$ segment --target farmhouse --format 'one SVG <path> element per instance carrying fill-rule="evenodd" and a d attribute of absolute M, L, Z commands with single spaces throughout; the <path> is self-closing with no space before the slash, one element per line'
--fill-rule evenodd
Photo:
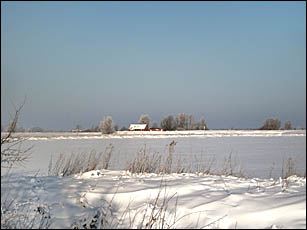
<path fill-rule="evenodd" d="M 148 125 L 146 124 L 131 124 L 129 128 L 130 131 L 149 131 Z"/>

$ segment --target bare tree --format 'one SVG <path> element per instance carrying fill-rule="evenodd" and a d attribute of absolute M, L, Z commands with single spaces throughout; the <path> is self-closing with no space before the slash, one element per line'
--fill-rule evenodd
<path fill-rule="evenodd" d="M 194 119 L 192 115 L 189 115 L 188 118 L 188 125 L 187 129 L 189 130 L 193 130 L 195 127 L 195 123 Z"/>
<path fill-rule="evenodd" d="M 208 127 L 206 123 L 205 119 L 201 118 L 200 120 L 196 125 L 196 129 L 199 130 L 208 130 Z"/>
<path fill-rule="evenodd" d="M 292 126 L 291 121 L 287 120 L 285 123 L 285 130 L 291 130 L 292 128 Z"/>
<path fill-rule="evenodd" d="M 16 127 L 20 112 L 25 103 L 25 100 L 22 105 L 18 108 L 15 107 L 15 114 L 13 120 L 9 123 L 10 125 L 8 131 L 5 135 L 1 135 L 1 168 L 11 168 L 13 165 L 18 164 L 23 164 L 30 156 L 30 151 L 32 148 L 32 146 L 25 149 L 21 149 L 20 145 L 21 147 L 22 142 L 26 140 L 26 138 L 18 136 L 13 137 L 13 133 L 16 128 Z"/>
<path fill-rule="evenodd" d="M 139 119 L 138 123 L 141 124 L 147 124 L 148 128 L 150 123 L 150 118 L 148 114 L 142 114 Z"/>
<path fill-rule="evenodd" d="M 23 229 L 34 228 L 41 229 L 50 227 L 50 223 L 49 206 L 47 209 L 33 205 L 32 199 L 28 200 L 20 200 L 15 196 L 10 193 L 10 190 L 4 191 L 1 190 L 1 229 Z M 31 152 L 32 147 L 23 148 L 22 143 L 28 138 L 22 137 L 14 134 L 13 131 L 16 130 L 16 126 L 19 116 L 21 110 L 25 103 L 25 100 L 22 105 L 17 109 L 14 105 L 15 110 L 15 114 L 13 119 L 10 123 L 10 127 L 9 131 L 5 133 L 1 133 L 1 182 L 6 176 L 8 180 L 4 179 L 5 183 L 9 182 L 9 176 L 11 168 L 17 165 L 22 165 L 25 161 L 29 159 Z M 36 216 L 36 210 L 40 213 Z M 6 171 L 2 175 L 2 170 Z M 33 216 L 33 210 L 35 213 Z"/>
<path fill-rule="evenodd" d="M 161 122 L 160 126 L 165 130 L 176 130 L 177 127 L 176 122 L 173 116 L 172 115 L 168 115 L 168 116 L 164 118 Z"/>
<path fill-rule="evenodd" d="M 103 121 L 100 122 L 100 129 L 103 134 L 110 134 L 114 132 L 113 126 L 113 122 L 112 117 L 108 116 L 106 117 L 105 117 Z"/>
<path fill-rule="evenodd" d="M 275 118 L 270 118 L 266 119 L 263 125 L 260 129 L 263 130 L 279 130 L 281 125 L 281 123 L 279 119 Z"/>
<path fill-rule="evenodd" d="M 184 113 L 179 113 L 176 117 L 176 125 L 178 130 L 186 130 L 188 127 L 188 115 Z"/>
<path fill-rule="evenodd" d="M 9 132 L 13 133 L 17 130 L 16 129 L 17 124 L 13 122 L 15 121 L 13 120 L 8 123 L 7 132 Z"/>
<path fill-rule="evenodd" d="M 37 126 L 35 126 L 33 127 L 28 129 L 27 131 L 30 132 L 44 132 L 44 129 L 41 128 Z"/>

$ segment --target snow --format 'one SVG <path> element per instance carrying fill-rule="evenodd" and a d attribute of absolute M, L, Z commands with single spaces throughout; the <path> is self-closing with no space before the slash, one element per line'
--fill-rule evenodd
<path fill-rule="evenodd" d="M 147 124 L 130 124 L 129 129 L 130 130 L 142 129 L 146 129 Z"/>
<path fill-rule="evenodd" d="M 280 178 L 282 160 L 291 157 L 299 169 L 306 171 L 306 130 L 280 131 L 249 131 L 207 130 L 205 131 L 139 132 L 118 132 L 112 135 L 102 135 L 98 133 L 23 133 L 17 134 L 28 138 L 21 147 L 26 148 L 33 145 L 32 158 L 22 167 L 14 168 L 7 177 L 1 169 L 1 205 L 12 200 L 11 212 L 1 212 L 1 226 L 10 215 L 20 215 L 13 220 L 21 219 L 20 214 L 41 217 L 40 221 L 35 222 L 34 228 L 47 226 L 51 228 L 80 228 L 101 227 L 101 220 L 106 228 L 145 228 L 152 214 L 156 215 L 156 220 L 151 222 L 153 228 L 264 228 L 272 229 L 289 228 L 306 229 L 306 177 L 292 176 L 286 180 Z M 241 162 L 248 175 L 244 178 L 230 176 L 206 175 L 199 173 L 168 174 L 158 175 L 153 173 L 133 174 L 123 169 L 127 159 L 132 159 L 140 148 L 146 146 L 148 153 L 158 152 L 168 154 L 168 146 L 173 139 L 177 142 L 174 153 L 192 160 L 195 154 L 204 153 L 205 157 L 201 163 L 213 156 L 218 160 L 223 159 L 231 151 Z M 111 167 L 107 170 L 96 170 L 66 177 L 54 176 L 46 176 L 51 154 L 54 160 L 61 153 L 69 154 L 83 152 L 102 151 L 110 144 L 115 146 L 111 159 Z M 273 162 L 275 166 L 271 179 L 268 175 Z M 158 203 L 154 204 L 158 196 Z"/>
<path fill-rule="evenodd" d="M 32 210 L 38 207 L 45 207 L 50 217 L 50 228 L 70 228 L 90 223 L 98 213 L 105 213 L 109 222 L 109 227 L 122 228 L 137 228 L 140 224 L 145 212 L 149 215 L 154 207 L 154 202 L 160 191 L 158 208 L 163 200 L 169 200 L 164 210 L 166 220 L 164 227 L 171 225 L 176 228 L 291 228 L 306 229 L 306 178 L 293 176 L 288 179 L 288 187 L 284 186 L 282 180 L 264 179 L 255 178 L 249 179 L 221 176 L 189 174 L 178 174 L 160 175 L 152 174 L 131 175 L 128 171 L 112 170 L 96 170 L 81 174 L 65 177 L 58 177 L 44 176 L 38 177 L 13 174 L 9 177 L 1 178 L 1 200 L 7 195 L 14 197 L 16 202 L 31 201 Z M 152 227 L 160 227 L 156 225 Z"/>
<path fill-rule="evenodd" d="M 90 153 L 91 151 L 102 152 L 111 144 L 115 147 L 112 152 L 111 160 L 109 169 L 116 170 L 122 170 L 126 169 L 126 162 L 132 160 L 141 148 L 146 148 L 146 153 L 150 154 L 157 153 L 168 155 L 168 146 L 173 140 L 177 142 L 175 149 L 175 154 L 182 157 L 186 164 L 192 163 L 194 168 L 197 163 L 204 164 L 215 159 L 215 165 L 222 164 L 231 152 L 233 160 L 243 167 L 245 176 L 251 178 L 255 177 L 264 178 L 272 177 L 277 180 L 281 173 L 283 160 L 291 158 L 303 176 L 306 170 L 306 130 L 295 130 L 287 131 L 283 130 L 273 131 L 241 131 L 235 130 L 231 131 L 225 130 L 208 130 L 204 131 L 180 131 L 156 132 L 161 134 L 154 135 L 149 132 L 130 132 L 126 131 L 111 135 L 103 135 L 100 133 L 79 133 L 79 137 L 76 133 L 23 133 L 17 135 L 22 135 L 28 138 L 24 143 L 22 147 L 26 148 L 33 145 L 31 160 L 25 162 L 24 166 L 13 170 L 23 171 L 27 172 L 31 170 L 34 174 L 47 175 L 48 166 L 51 158 L 55 161 L 61 152 L 68 155 L 72 153 Z M 199 132 L 206 133 L 200 136 Z M 143 133 L 141 137 L 138 133 Z"/>
<path fill-rule="evenodd" d="M 240 136 L 258 137 L 287 136 L 306 136 L 306 130 L 265 130 L 267 131 L 259 130 L 189 130 L 185 131 L 118 131 L 110 135 L 108 134 L 102 134 L 99 132 L 81 132 L 77 133 L 73 132 L 47 132 L 39 133 L 41 132 L 31 133 L 18 133 L 14 135 L 26 137 L 30 140 L 39 140 L 70 139 L 114 139 L 137 138 L 166 138 L 189 137 L 193 137 L 206 138 L 210 137 L 215 138 L 219 137 Z"/>

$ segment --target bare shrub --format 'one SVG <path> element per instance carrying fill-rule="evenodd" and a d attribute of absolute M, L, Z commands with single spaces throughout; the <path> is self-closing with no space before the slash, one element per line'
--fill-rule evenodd
<path fill-rule="evenodd" d="M 236 158 L 233 159 L 232 154 L 232 152 L 231 151 L 227 158 L 226 155 L 222 164 L 223 165 L 219 167 L 214 174 L 218 175 L 233 176 L 240 177 L 244 177 L 244 172 L 243 168 Z"/>
<path fill-rule="evenodd" d="M 82 153 L 76 154 L 72 154 L 67 157 L 62 152 L 59 156 L 53 167 L 52 166 L 52 158 L 50 159 L 49 164 L 48 175 L 53 176 L 67 176 L 79 173 L 82 173 L 97 169 L 108 169 L 110 163 L 111 155 L 113 148 L 111 144 L 106 147 L 105 151 L 97 154 L 94 150 L 89 153 L 91 154 Z"/>
<path fill-rule="evenodd" d="M 215 157 L 211 157 L 207 159 L 205 157 L 202 153 L 200 156 L 194 156 L 194 162 L 196 162 L 195 168 L 195 172 L 201 174 L 209 175 L 210 174 L 214 174 L 213 166 L 216 161 Z"/>
<path fill-rule="evenodd" d="M 51 224 L 51 218 L 49 208 L 49 206 L 43 205 L 38 205 L 33 202 L 29 201 L 19 202 L 15 202 L 14 198 L 5 199 L 3 202 L 1 196 L 1 229 L 48 229 Z"/>
<path fill-rule="evenodd" d="M 177 142 L 173 141 L 168 145 L 168 155 L 156 153 L 152 154 L 148 154 L 146 151 L 146 146 L 139 151 L 134 159 L 130 161 L 126 162 L 126 170 L 127 170 L 134 174 L 145 173 L 169 174 L 174 173 L 188 173 L 186 172 L 194 173 L 210 175 L 222 175 L 229 176 L 244 177 L 244 170 L 240 162 L 235 158 L 234 159 L 231 152 L 227 157 L 225 156 L 223 162 L 219 164 L 214 157 L 207 159 L 202 159 L 203 155 L 200 155 L 200 158 L 194 155 L 195 164 L 193 167 L 193 157 L 191 157 L 189 162 L 180 155 L 176 154 L 174 148 Z"/>
<path fill-rule="evenodd" d="M 174 147 L 176 143 L 177 142 L 173 141 L 168 145 L 169 147 L 169 153 L 166 157 L 164 154 L 162 155 L 158 153 L 151 154 L 147 154 L 146 149 L 146 145 L 138 151 L 136 156 L 133 160 L 129 161 L 126 162 L 126 170 L 130 171 L 132 173 L 151 173 L 164 174 L 164 173 L 168 174 L 174 172 L 185 172 L 185 166 L 181 164 L 182 162 L 179 157 L 177 158 L 176 159 L 176 165 L 173 164 L 174 156 Z"/>
<path fill-rule="evenodd" d="M 48 228 L 51 224 L 50 220 L 49 207 L 44 205 L 40 205 L 37 207 L 35 203 L 29 200 L 25 201 L 18 201 L 16 197 L 12 197 L 11 193 L 7 191 L 1 191 L 1 229 L 19 229 Z M 22 144 L 26 139 L 26 138 L 14 135 L 13 136 L 13 132 L 16 131 L 16 127 L 21 109 L 24 107 L 25 100 L 22 105 L 18 108 L 15 107 L 15 114 L 13 120 L 9 123 L 8 132 L 6 133 L 1 133 L 1 169 L 7 169 L 7 173 L 3 176 L 1 176 L 1 181 L 5 180 L 9 180 L 9 176 L 10 170 L 13 166 L 17 165 L 18 166 L 23 165 L 24 162 L 29 159 L 31 152 L 32 146 L 27 148 L 23 148 Z"/>
<path fill-rule="evenodd" d="M 283 160 L 281 176 L 282 179 L 286 179 L 291 176 L 295 175 L 301 177 L 303 177 L 304 176 L 301 170 L 298 169 L 297 166 L 296 162 L 290 157 L 288 159 L 284 160 Z"/>
<path fill-rule="evenodd" d="M 137 223 L 137 227 L 143 229 L 168 229 L 175 225 L 177 219 L 176 216 L 176 212 L 178 200 L 177 192 L 171 195 L 168 195 L 166 190 L 166 186 L 162 187 L 161 185 L 159 191 L 159 192 L 154 200 L 148 203 L 144 211 L 141 219 L 139 223 Z M 169 206 L 169 202 L 176 197 L 176 202 L 175 206 L 172 210 Z M 164 194 L 160 193 L 164 190 Z"/>
<path fill-rule="evenodd" d="M 137 153 L 136 157 L 131 161 L 130 162 L 126 162 L 126 169 L 133 173 L 139 174 L 140 173 L 160 173 L 162 169 L 161 168 L 161 164 L 162 156 L 158 154 L 154 153 L 156 154 L 148 155 L 146 152 L 146 145 L 145 147 L 140 149 Z"/>
<path fill-rule="evenodd" d="M 26 148 L 22 148 L 22 144 L 27 138 L 14 135 L 13 137 L 13 133 L 16 129 L 16 127 L 21 109 L 22 109 L 25 103 L 25 101 L 24 101 L 19 108 L 15 108 L 15 114 L 13 119 L 10 123 L 7 133 L 1 133 L 1 168 L 5 168 L 9 169 L 15 165 L 23 165 L 24 162 L 28 160 L 31 154 L 30 150 L 31 150 L 33 146 Z"/>
<path fill-rule="evenodd" d="M 288 159 L 284 160 L 283 160 L 281 173 L 281 177 L 282 187 L 284 190 L 288 188 L 289 187 L 290 179 L 291 176 L 306 177 L 306 170 L 304 176 L 302 172 L 302 171 L 297 168 L 297 165 L 294 160 L 290 157 Z"/>

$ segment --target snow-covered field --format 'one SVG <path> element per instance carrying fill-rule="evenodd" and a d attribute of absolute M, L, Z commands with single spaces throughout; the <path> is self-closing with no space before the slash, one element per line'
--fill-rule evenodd
<path fill-rule="evenodd" d="M 118 170 L 124 170 L 126 167 L 126 162 L 134 158 L 140 149 L 145 148 L 148 154 L 159 153 L 164 155 L 168 154 L 168 146 L 172 141 L 176 141 L 175 152 L 188 165 L 195 168 L 196 164 L 205 164 L 214 160 L 216 167 L 223 163 L 227 157 L 231 154 L 234 161 L 243 168 L 245 176 L 251 178 L 255 177 L 264 178 L 272 177 L 278 179 L 281 174 L 283 160 L 287 160 L 290 156 L 296 167 L 303 175 L 306 170 L 306 130 L 276 131 L 252 131 L 220 130 L 210 130 L 208 131 L 178 131 L 156 132 L 127 132 L 129 131 L 118 132 L 112 135 L 103 135 L 99 133 L 23 133 L 17 134 L 28 138 L 23 147 L 33 146 L 31 160 L 25 163 L 25 167 L 16 169 L 19 171 L 32 171 L 32 173 L 42 175 L 47 175 L 48 166 L 51 158 L 55 161 L 61 152 L 68 155 L 72 153 L 79 153 L 83 152 L 88 153 L 92 151 L 100 152 L 105 150 L 110 144 L 114 147 L 112 152 L 111 163 L 109 169 Z"/>
<path fill-rule="evenodd" d="M 111 135 L 104 135 L 99 132 L 49 132 L 39 133 L 41 132 L 33 133 L 18 133 L 14 135 L 20 136 L 29 137 L 29 140 L 40 140 L 63 139 L 96 139 L 135 138 L 150 138 L 189 137 L 214 137 L 237 136 L 251 136 L 249 137 L 262 136 L 306 136 L 306 130 L 272 130 L 268 131 L 258 130 L 193 130 L 189 131 L 118 131 Z"/>
<path fill-rule="evenodd" d="M 44 223 L 50 222 L 50 228 L 90 228 L 90 224 L 94 228 L 101 226 L 101 219 L 105 228 L 135 228 L 139 227 L 146 228 L 147 223 L 155 224 L 150 228 L 293 228 L 306 229 L 306 178 L 300 178 L 293 176 L 288 179 L 288 188 L 281 180 L 257 179 L 247 179 L 232 177 L 185 174 L 173 174 L 161 176 L 153 174 L 131 175 L 125 171 L 96 170 L 79 175 L 64 177 L 26 177 L 14 176 L 1 180 L 1 200 L 6 198 L 5 193 L 16 200 L 22 213 L 29 215 L 39 209 L 38 222 L 43 217 Z M 150 222 L 152 213 L 156 220 Z M 159 202 L 154 204 L 158 196 Z"/>
<path fill-rule="evenodd" d="M 281 180 L 282 161 L 291 157 L 296 166 L 304 175 L 306 168 L 306 131 L 214 131 L 177 132 L 141 133 L 120 132 L 109 136 L 96 133 L 53 133 L 17 134 L 30 137 L 21 147 L 33 145 L 32 158 L 26 163 L 24 168 L 15 168 L 9 176 L 1 178 L 1 203 L 14 199 L 18 207 L 11 209 L 30 217 L 36 213 L 37 217 L 34 227 L 39 227 L 39 223 L 50 228 L 95 228 L 103 226 L 109 228 L 275 228 L 306 228 L 306 178 L 294 176 Z M 175 153 L 186 159 L 197 159 L 198 163 L 204 163 L 213 156 L 220 163 L 231 152 L 243 166 L 246 178 L 239 178 L 231 176 L 206 175 L 193 173 L 159 175 L 151 173 L 136 175 L 124 170 L 126 161 L 133 158 L 138 150 L 145 147 L 148 153 L 158 152 L 162 154 L 168 154 L 168 147 L 171 141 L 176 141 Z M 66 177 L 47 176 L 48 165 L 51 154 L 54 160 L 61 152 L 68 154 L 82 152 L 103 151 L 111 143 L 114 147 L 109 170 L 98 170 Z M 2 209 L 1 218 L 2 228 L 5 219 L 17 213 L 3 213 Z M 18 219 L 22 220 L 22 216 L 18 215 Z"/>

